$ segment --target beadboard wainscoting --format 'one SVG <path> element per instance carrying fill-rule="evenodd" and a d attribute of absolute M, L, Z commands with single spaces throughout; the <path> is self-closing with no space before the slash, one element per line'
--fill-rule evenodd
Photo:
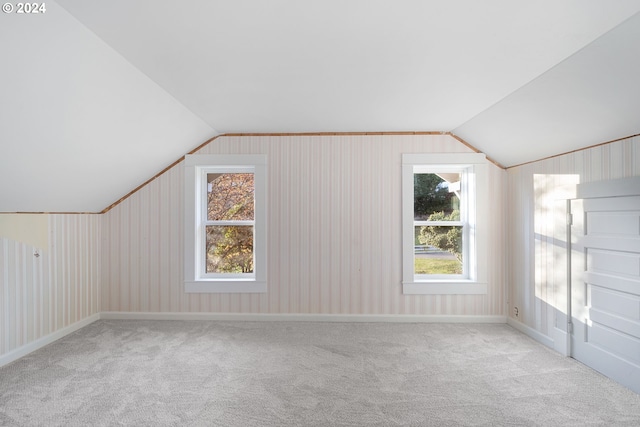
<path fill-rule="evenodd" d="M 566 199 L 575 197 L 575 184 L 636 176 L 640 176 L 640 136 L 622 140 L 507 169 L 506 200 L 509 214 L 506 219 L 507 253 L 508 323 L 561 352 L 566 353 L 566 308 L 567 304 Z"/>
<path fill-rule="evenodd" d="M 100 239 L 102 224 L 100 215 L 53 214 L 47 216 L 45 234 L 46 246 L 41 247 L 0 236 L 0 365 L 5 364 L 74 330 L 98 318 L 100 307 Z"/>
<path fill-rule="evenodd" d="M 102 272 L 101 310 L 106 312 L 304 314 L 373 315 L 505 316 L 504 259 L 504 220 L 503 190 L 506 172 L 489 163 L 490 209 L 490 247 L 480 249 L 491 254 L 488 269 L 488 293 L 484 295 L 403 295 L 401 284 L 401 153 L 440 153 L 471 152 L 470 148 L 449 135 L 239 135 L 218 137 L 199 150 L 198 154 L 263 154 L 267 156 L 268 292 L 261 294 L 186 294 L 183 282 L 183 197 L 184 165 L 180 162 L 103 215 Z"/>

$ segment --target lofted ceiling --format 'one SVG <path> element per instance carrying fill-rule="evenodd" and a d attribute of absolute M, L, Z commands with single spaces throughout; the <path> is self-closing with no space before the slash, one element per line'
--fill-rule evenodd
<path fill-rule="evenodd" d="M 0 15 L 1 82 L 0 89 L 0 212 L 33 211 L 101 211 L 176 159 L 216 134 L 238 132 L 341 132 L 430 131 L 452 132 L 506 167 L 640 133 L 640 0 L 516 0 L 327 0 L 307 1 L 285 0 L 191 0 L 176 2 L 165 0 L 110 1 L 62 0 L 48 1 L 45 15 Z"/>

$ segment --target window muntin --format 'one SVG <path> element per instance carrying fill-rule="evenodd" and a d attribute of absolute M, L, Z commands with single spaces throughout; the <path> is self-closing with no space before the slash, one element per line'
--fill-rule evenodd
<path fill-rule="evenodd" d="M 486 245 L 487 174 L 486 157 L 482 154 L 460 153 L 434 154 L 403 154 L 402 161 L 403 294 L 482 294 L 487 292 L 486 275 L 486 252 L 478 249 Z"/>
<path fill-rule="evenodd" d="M 188 155 L 185 160 L 185 292 L 266 292 L 266 155 Z"/>

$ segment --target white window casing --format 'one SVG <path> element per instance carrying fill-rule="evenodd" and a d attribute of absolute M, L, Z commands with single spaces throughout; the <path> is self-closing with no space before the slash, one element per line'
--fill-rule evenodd
<path fill-rule="evenodd" d="M 402 154 L 402 210 L 403 294 L 487 294 L 487 257 L 488 195 L 487 163 L 485 155 L 478 153 L 410 154 Z M 415 225 L 425 225 L 426 221 L 414 221 L 414 173 L 427 173 L 451 172 L 459 172 L 463 174 L 460 205 L 461 217 L 459 223 L 454 224 L 450 222 L 441 225 L 463 225 L 463 273 L 459 275 L 437 275 L 415 274 Z"/>
<path fill-rule="evenodd" d="M 185 160 L 185 168 L 184 201 L 185 205 L 184 230 L 184 273 L 185 293 L 264 293 L 267 289 L 266 224 L 267 187 L 266 180 L 266 155 L 186 155 Z M 204 227 L 211 222 L 206 220 L 207 190 L 207 173 L 246 173 L 254 173 L 254 221 L 239 221 L 217 222 L 222 225 L 253 225 L 253 247 L 254 253 L 252 273 L 207 273 L 205 268 L 206 248 Z"/>

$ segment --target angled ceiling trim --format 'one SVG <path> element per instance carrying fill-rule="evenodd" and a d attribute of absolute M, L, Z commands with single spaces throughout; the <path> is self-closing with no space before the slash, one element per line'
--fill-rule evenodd
<path fill-rule="evenodd" d="M 184 160 L 186 155 L 192 154 L 204 147 L 211 142 L 220 137 L 225 135 L 217 135 L 207 140 L 178 159 L 163 169 L 152 177 L 135 188 L 115 202 L 108 206 L 99 213 L 102 214 L 106 213 L 116 206 L 118 205 L 131 196 L 147 185 L 166 172 Z"/>
<path fill-rule="evenodd" d="M 508 170 L 530 164 L 542 161 L 547 160 L 566 155 L 574 153 L 591 149 L 621 141 L 634 138 L 640 136 L 640 133 L 636 134 L 596 144 L 557 154 L 531 161 L 522 163 L 504 168 L 506 170 Z"/>
<path fill-rule="evenodd" d="M 386 132 L 382 131 L 380 132 L 310 132 L 288 133 L 227 133 L 215 136 L 206 141 L 186 154 L 193 154 L 218 138 L 228 136 L 334 136 L 350 136 L 397 135 L 446 135 L 450 136 L 477 153 L 481 153 L 481 151 L 458 136 L 451 132 L 435 131 L 414 131 Z M 151 182 L 185 159 L 185 155 L 174 162 L 115 202 L 98 213 L 103 214 L 108 212 Z M 636 134 L 627 137 L 605 142 L 575 150 L 526 163 L 524 164 L 532 163 L 584 150 L 639 136 L 640 134 Z M 506 167 L 487 156 L 487 160 L 504 170 L 507 170 L 521 165 Z"/>
<path fill-rule="evenodd" d="M 237 137 L 250 136 L 355 136 L 422 135 L 446 135 L 450 136 L 477 153 L 481 153 L 481 151 L 461 138 L 451 132 L 425 131 L 383 132 L 311 132 L 289 133 L 226 133 L 215 136 L 207 140 L 172 163 L 116 201 L 99 212 L 13 212 L 16 214 L 71 214 L 88 215 L 105 214 L 166 172 L 184 160 L 186 155 L 193 154 L 220 137 L 233 136 Z M 506 170 L 541 161 L 610 144 L 616 142 L 640 136 L 640 134 L 636 134 L 596 144 L 586 147 L 523 163 L 516 165 L 505 167 L 489 157 L 486 158 L 494 164 L 504 170 Z"/>
<path fill-rule="evenodd" d="M 379 132 L 308 132 L 286 133 L 225 133 L 214 137 L 206 141 L 186 154 L 186 155 L 193 154 L 220 137 L 237 137 L 260 136 L 358 136 L 383 136 L 422 135 L 447 135 L 452 137 L 475 152 L 478 153 L 482 152 L 451 132 L 433 131 L 381 131 Z M 108 212 L 115 207 L 163 174 L 185 159 L 185 156 L 182 156 L 148 180 L 141 184 L 121 198 L 98 213 L 103 214 Z M 488 157 L 486 158 L 500 168 L 504 169 L 506 168 Z"/>

